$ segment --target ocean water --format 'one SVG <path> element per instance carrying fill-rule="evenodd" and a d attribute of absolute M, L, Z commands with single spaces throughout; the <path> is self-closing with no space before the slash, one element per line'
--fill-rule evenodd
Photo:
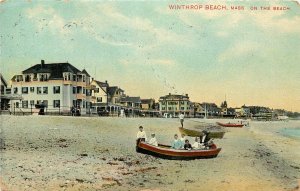
<path fill-rule="evenodd" d="M 300 140 L 300 127 L 298 128 L 285 128 L 281 130 L 281 134 L 288 137 L 298 139 Z"/>

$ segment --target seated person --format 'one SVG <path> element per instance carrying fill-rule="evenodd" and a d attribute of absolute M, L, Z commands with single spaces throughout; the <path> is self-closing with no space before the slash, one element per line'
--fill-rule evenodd
<path fill-rule="evenodd" d="M 204 143 L 205 149 L 208 149 L 214 144 L 213 139 L 209 139 L 208 141 Z"/>
<path fill-rule="evenodd" d="M 193 149 L 202 149 L 203 147 L 203 146 L 200 142 L 200 140 L 197 136 L 195 139 L 195 142 L 192 146 Z"/>
<path fill-rule="evenodd" d="M 158 142 L 157 141 L 154 133 L 152 133 L 151 136 L 151 138 L 148 143 L 151 145 L 156 146 L 158 146 Z"/>
<path fill-rule="evenodd" d="M 170 146 L 174 149 L 181 149 L 183 146 L 182 142 L 178 139 L 178 135 L 176 133 L 174 136 L 174 139 L 171 145 L 173 146 Z"/>
<path fill-rule="evenodd" d="M 185 141 L 184 148 L 186 150 L 191 150 L 192 148 L 191 143 L 190 145 L 189 140 L 186 139 Z"/>

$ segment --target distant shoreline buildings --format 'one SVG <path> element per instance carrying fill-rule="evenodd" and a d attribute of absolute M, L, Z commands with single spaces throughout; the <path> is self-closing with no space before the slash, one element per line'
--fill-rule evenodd
<path fill-rule="evenodd" d="M 233 118 L 237 117 L 244 118 L 253 118 L 267 120 L 282 115 L 286 115 L 288 112 L 284 110 L 272 110 L 266 107 L 256 106 L 246 106 L 244 105 L 239 108 L 229 108 L 225 100 L 219 107 L 214 103 L 204 103 L 192 102 L 187 94 L 183 95 L 169 94 L 159 98 L 157 103 L 153 98 L 142 99 L 138 96 L 129 96 L 125 94 L 125 91 L 118 86 L 111 86 L 107 81 L 103 82 L 93 78 L 85 69 L 80 70 L 68 62 L 62 63 L 46 63 L 43 59 L 40 63 L 35 65 L 13 76 L 9 84 L 0 73 L 1 81 L 1 113 L 6 112 L 21 115 L 38 113 L 40 108 L 44 106 L 46 114 L 71 115 L 74 108 L 80 111 L 80 115 L 91 115 L 95 114 L 99 115 L 120 116 L 147 116 L 156 117 L 160 116 L 169 117 L 177 117 L 180 113 L 184 113 L 189 117 L 216 117 Z"/>

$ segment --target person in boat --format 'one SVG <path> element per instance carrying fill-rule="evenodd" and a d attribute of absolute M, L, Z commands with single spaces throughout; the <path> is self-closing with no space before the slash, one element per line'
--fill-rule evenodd
<path fill-rule="evenodd" d="M 181 141 L 184 145 L 186 138 L 185 134 L 181 134 L 180 142 Z"/>
<path fill-rule="evenodd" d="M 151 138 L 148 143 L 151 145 L 156 146 L 158 146 L 158 143 L 154 133 L 152 133 L 151 136 Z"/>
<path fill-rule="evenodd" d="M 183 128 L 184 116 L 184 114 L 182 112 L 179 116 L 180 121 L 181 125 L 182 129 Z"/>
<path fill-rule="evenodd" d="M 139 126 L 139 130 L 137 134 L 137 140 L 144 141 L 144 142 L 148 140 L 147 139 L 146 133 L 143 129 L 143 126 Z"/>
<path fill-rule="evenodd" d="M 174 136 L 174 139 L 171 145 L 173 146 L 170 146 L 174 149 L 181 149 L 183 146 L 182 142 L 178 139 L 178 135 L 176 133 Z"/>
<path fill-rule="evenodd" d="M 193 149 L 199 149 L 203 148 L 203 146 L 200 142 L 200 138 L 199 137 L 195 137 L 195 142 L 192 146 Z"/>
<path fill-rule="evenodd" d="M 188 139 L 185 140 L 184 149 L 187 150 L 191 150 L 192 148 L 191 144 L 190 144 Z"/>

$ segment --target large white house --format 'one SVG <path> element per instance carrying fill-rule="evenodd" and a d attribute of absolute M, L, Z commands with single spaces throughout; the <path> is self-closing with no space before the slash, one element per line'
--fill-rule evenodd
<path fill-rule="evenodd" d="M 46 112 L 56 112 L 69 113 L 72 106 L 73 107 L 80 107 L 81 114 L 86 114 L 90 109 L 91 90 L 90 81 L 90 75 L 84 70 L 81 71 L 69 63 L 51 63 L 45 64 L 44 60 L 41 60 L 41 63 L 33 66 L 25 70 L 20 74 L 14 76 L 11 80 L 11 94 L 20 96 L 20 100 L 11 100 L 10 108 L 12 112 L 20 111 L 25 112 L 31 111 L 37 105 L 46 104 Z"/>

